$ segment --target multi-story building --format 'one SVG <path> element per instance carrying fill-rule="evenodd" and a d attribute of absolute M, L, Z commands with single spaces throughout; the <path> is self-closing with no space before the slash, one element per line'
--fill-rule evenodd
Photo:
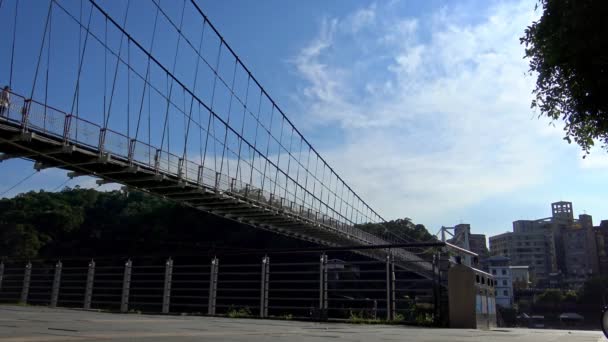
<path fill-rule="evenodd" d="M 495 236 L 490 237 L 490 253 L 494 256 L 505 256 L 511 259 L 512 264 L 528 266 L 533 281 L 538 281 L 542 282 L 546 280 L 553 269 L 555 262 L 555 256 L 552 247 L 548 242 L 550 240 L 543 231 L 525 231 L 517 230 L 513 232 L 509 232 Z M 522 222 L 520 221 L 515 221 L 513 226 Z"/>
<path fill-rule="evenodd" d="M 500 255 L 509 257 L 514 265 L 528 265 L 533 282 L 540 286 L 549 286 L 549 279 L 560 273 L 566 285 L 570 287 L 580 286 L 592 274 L 598 273 L 599 269 L 596 242 L 597 230 L 594 230 L 591 215 L 581 214 L 578 219 L 574 219 L 572 203 L 568 202 L 557 202 L 552 204 L 552 217 L 535 220 L 519 220 L 513 222 L 513 231 L 490 237 L 490 255 Z"/>
<path fill-rule="evenodd" d="M 486 236 L 483 234 L 472 234 L 470 224 L 458 224 L 452 228 L 448 227 L 447 229 L 453 229 L 454 233 L 453 238 L 448 240 L 448 242 L 471 251 L 478 255 L 478 264 L 476 267 L 485 271 L 488 271 L 487 258 L 489 257 L 489 253 L 486 242 Z"/>
<path fill-rule="evenodd" d="M 562 231 L 564 255 L 563 272 L 565 276 L 565 281 L 573 286 L 582 285 L 589 275 L 596 274 L 599 270 L 597 249 L 597 245 L 591 215 L 579 215 L 579 220 L 573 224 L 568 226 Z"/>
<path fill-rule="evenodd" d="M 489 271 L 495 278 L 496 284 L 495 288 L 496 304 L 502 307 L 509 308 L 513 305 L 513 285 L 512 272 L 510 264 L 510 260 L 508 257 L 500 256 L 494 256 L 489 258 L 488 259 Z"/>
<path fill-rule="evenodd" d="M 595 227 L 596 242 L 597 248 L 599 273 L 603 275 L 608 275 L 608 220 L 602 220 L 599 226 Z"/>

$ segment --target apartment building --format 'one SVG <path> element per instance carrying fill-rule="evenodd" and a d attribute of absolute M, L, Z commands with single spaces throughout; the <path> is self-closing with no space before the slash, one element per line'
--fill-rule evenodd
<path fill-rule="evenodd" d="M 490 237 L 490 255 L 495 256 L 504 256 L 510 258 L 512 264 L 529 266 L 531 280 L 538 286 L 549 286 L 549 279 L 557 274 L 560 274 L 566 287 L 578 287 L 590 276 L 599 272 L 599 261 L 597 243 L 598 230 L 593 227 L 592 216 L 585 214 L 579 215 L 578 219 L 574 219 L 572 203 L 560 201 L 551 204 L 552 213 L 551 217 L 534 220 L 519 220 L 513 222 L 513 231 Z"/>

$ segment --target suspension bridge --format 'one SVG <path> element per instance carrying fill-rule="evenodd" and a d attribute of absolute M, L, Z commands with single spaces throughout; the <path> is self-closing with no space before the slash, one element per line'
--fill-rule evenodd
<path fill-rule="evenodd" d="M 97 0 L 36 2 L 23 0 L 0 0 L 0 15 L 5 37 L 0 46 L 1 81 L 7 85 L 0 100 L 0 148 L 2 159 L 23 158 L 34 161 L 36 169 L 55 167 L 69 170 L 71 177 L 87 175 L 99 178 L 98 183 L 117 183 L 263 229 L 328 246 L 383 245 L 413 241 L 387 233 L 375 235 L 360 229 L 360 225 L 386 222 L 336 172 L 294 125 L 234 51 L 194 0 L 170 1 L 151 0 L 114 2 Z M 431 271 L 428 263 L 410 263 L 421 259 L 410 251 L 395 249 L 393 253 L 397 263 L 402 260 L 422 273 Z"/>

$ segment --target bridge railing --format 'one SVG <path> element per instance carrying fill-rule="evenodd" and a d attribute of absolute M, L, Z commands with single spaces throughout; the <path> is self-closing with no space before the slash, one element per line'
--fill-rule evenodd
<path fill-rule="evenodd" d="M 158 257 L 109 258 L 86 259 L 80 258 L 51 261 L 42 260 L 24 261 L 7 259 L 0 263 L 0 302 L 9 303 L 17 302 L 40 305 L 104 309 L 125 312 L 134 311 L 168 313 L 180 313 L 288 319 L 294 318 L 315 320 L 392 321 L 413 324 L 439 324 L 444 321 L 447 308 L 442 307 L 446 301 L 445 275 L 439 266 L 440 256 L 427 264 L 434 270 L 433 278 L 424 278 L 395 263 L 393 256 L 389 253 L 384 260 L 373 260 L 345 251 L 344 252 L 234 253 L 221 254 L 215 257 L 195 256 L 163 259 Z"/>

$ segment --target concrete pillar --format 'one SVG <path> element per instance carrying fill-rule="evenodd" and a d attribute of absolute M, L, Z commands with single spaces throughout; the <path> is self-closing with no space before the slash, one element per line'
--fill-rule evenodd
<path fill-rule="evenodd" d="M 59 260 L 55 266 L 55 269 L 52 287 L 50 307 L 56 307 L 57 305 L 60 287 L 61 280 L 62 264 Z"/>
<path fill-rule="evenodd" d="M 218 284 L 219 263 L 219 259 L 213 258 L 211 263 L 210 280 L 209 284 L 208 307 L 208 315 L 215 315 L 216 313 L 217 286 Z"/>
<path fill-rule="evenodd" d="M 386 258 L 386 319 L 389 321 L 394 320 L 395 314 L 395 275 L 394 268 L 393 257 L 390 253 Z"/>
<path fill-rule="evenodd" d="M 128 312 L 129 297 L 131 280 L 132 266 L 132 261 L 128 260 L 125 264 L 123 276 L 123 282 L 120 311 L 123 312 Z"/>
<path fill-rule="evenodd" d="M 3 277 L 4 273 L 4 269 L 5 267 L 3 262 L 0 262 L 0 290 L 2 289 Z"/>
<path fill-rule="evenodd" d="M 327 319 L 328 300 L 327 295 L 328 284 L 327 267 L 327 255 L 322 254 L 320 260 L 320 282 L 319 287 L 320 285 L 319 298 L 319 319 L 323 320 Z"/>
<path fill-rule="evenodd" d="M 260 307 L 260 317 L 264 318 L 268 316 L 268 301 L 269 279 L 269 257 L 265 256 L 262 260 L 261 279 Z"/>
<path fill-rule="evenodd" d="M 84 301 L 83 309 L 90 309 L 91 307 L 92 296 L 94 283 L 95 268 L 95 264 L 94 260 L 91 260 L 91 261 L 88 265 L 87 277 L 86 282 Z"/>
<path fill-rule="evenodd" d="M 173 261 L 170 257 L 165 264 L 165 272 L 164 287 L 163 296 L 162 313 L 169 313 L 170 305 L 171 287 L 172 279 Z"/>
<path fill-rule="evenodd" d="M 32 266 L 31 262 L 28 262 L 25 267 L 24 274 L 22 289 L 20 300 L 21 303 L 27 303 L 31 278 Z"/>

